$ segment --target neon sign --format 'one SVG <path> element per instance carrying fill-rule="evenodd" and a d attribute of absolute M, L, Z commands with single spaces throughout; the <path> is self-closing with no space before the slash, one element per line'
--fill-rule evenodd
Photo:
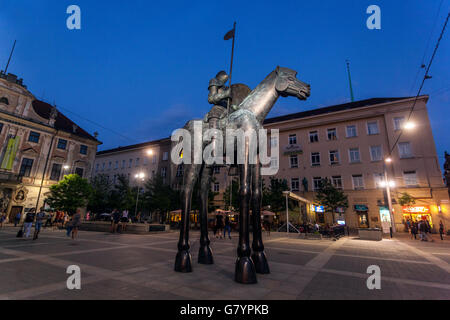
<path fill-rule="evenodd" d="M 430 210 L 428 206 L 404 206 L 402 209 L 403 212 L 406 213 L 428 213 Z"/>

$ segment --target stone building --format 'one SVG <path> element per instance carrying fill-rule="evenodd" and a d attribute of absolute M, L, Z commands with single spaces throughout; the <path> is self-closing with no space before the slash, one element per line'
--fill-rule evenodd
<path fill-rule="evenodd" d="M 58 182 L 65 174 L 76 173 L 83 177 L 90 177 L 93 163 L 99 142 L 96 138 L 85 131 L 48 103 L 36 99 L 23 83 L 23 80 L 12 74 L 0 73 L 0 140 L 1 144 L 0 163 L 0 210 L 5 213 L 10 221 L 19 212 L 23 213 L 32 208 L 38 208 L 42 207 L 50 186 Z"/>

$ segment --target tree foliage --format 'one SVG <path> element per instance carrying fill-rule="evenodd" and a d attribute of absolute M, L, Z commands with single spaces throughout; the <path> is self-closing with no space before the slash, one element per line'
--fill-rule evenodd
<path fill-rule="evenodd" d="M 288 191 L 289 189 L 288 184 L 286 179 L 279 179 L 271 177 L 269 185 L 267 189 L 264 185 L 263 190 L 263 206 L 270 205 L 271 210 L 274 212 L 278 212 L 286 210 L 286 202 L 284 194 L 283 196 L 283 191 Z"/>
<path fill-rule="evenodd" d="M 411 196 L 411 195 L 406 192 L 403 192 L 398 199 L 399 204 L 402 206 L 407 206 L 414 205 L 415 203 L 415 198 Z"/>
<path fill-rule="evenodd" d="M 175 210 L 180 208 L 180 192 L 171 188 L 170 185 L 164 183 L 162 177 L 158 175 L 151 179 L 146 182 L 144 188 L 145 190 L 142 197 L 145 208 L 146 208 L 153 212 L 166 213 L 169 211 Z"/>
<path fill-rule="evenodd" d="M 92 188 L 92 192 L 89 198 L 88 209 L 94 212 L 105 212 L 111 210 L 110 206 L 110 202 L 111 192 L 112 186 L 108 179 L 106 175 L 100 174 L 91 179 L 90 183 Z"/>
<path fill-rule="evenodd" d="M 60 182 L 50 187 L 50 194 L 47 198 L 46 201 L 53 209 L 65 211 L 71 214 L 75 213 L 77 208 L 83 207 L 87 204 L 92 192 L 92 188 L 87 179 L 82 178 L 76 174 L 65 175 Z"/>
<path fill-rule="evenodd" d="M 346 209 L 348 208 L 348 198 L 342 190 L 338 189 L 333 185 L 329 179 L 322 179 L 320 183 L 320 187 L 315 196 L 315 200 L 324 207 L 325 212 L 331 213 L 333 218 L 333 224 L 335 220 L 334 214 L 339 207 Z"/>

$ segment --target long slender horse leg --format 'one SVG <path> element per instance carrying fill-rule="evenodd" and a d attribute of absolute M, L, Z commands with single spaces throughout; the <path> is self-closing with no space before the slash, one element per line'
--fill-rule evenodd
<path fill-rule="evenodd" d="M 244 284 L 250 284 L 257 283 L 256 272 L 254 264 L 250 256 L 251 250 L 249 243 L 249 208 L 251 188 L 250 184 L 251 182 L 251 174 L 249 166 L 249 142 L 246 138 L 245 147 L 245 153 L 244 164 L 239 164 L 240 186 L 240 204 L 239 227 L 239 241 L 237 251 L 238 256 L 235 267 L 235 281 Z"/>
<path fill-rule="evenodd" d="M 192 164 L 190 165 L 185 165 L 184 184 L 182 192 L 182 208 L 180 228 L 180 233 L 178 245 L 178 250 L 175 262 L 175 271 L 185 273 L 192 272 L 192 263 L 191 259 L 189 239 L 190 217 L 192 195 L 196 179 L 200 169 L 201 165 Z"/>
<path fill-rule="evenodd" d="M 214 264 L 213 255 L 209 245 L 210 245 L 210 240 L 208 234 L 208 221 L 207 217 L 208 211 L 208 197 L 210 188 L 212 172 L 212 166 L 204 165 L 201 171 L 200 186 L 200 196 L 201 200 L 200 217 L 200 228 L 201 232 L 200 239 L 200 245 L 198 257 L 198 263 L 203 264 Z"/>
<path fill-rule="evenodd" d="M 252 165 L 252 220 L 253 226 L 252 259 L 255 265 L 256 272 L 262 274 L 269 274 L 270 272 L 269 266 L 265 255 L 261 229 L 261 212 L 262 194 L 261 177 L 260 166 L 259 161 L 256 165 Z"/>

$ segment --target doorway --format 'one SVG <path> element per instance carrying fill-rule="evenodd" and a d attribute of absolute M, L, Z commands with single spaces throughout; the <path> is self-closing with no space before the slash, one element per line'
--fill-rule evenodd
<path fill-rule="evenodd" d="M 9 220 L 10 223 L 14 222 L 14 220 L 17 214 L 20 213 L 22 214 L 23 206 L 13 206 L 10 211 Z"/>

